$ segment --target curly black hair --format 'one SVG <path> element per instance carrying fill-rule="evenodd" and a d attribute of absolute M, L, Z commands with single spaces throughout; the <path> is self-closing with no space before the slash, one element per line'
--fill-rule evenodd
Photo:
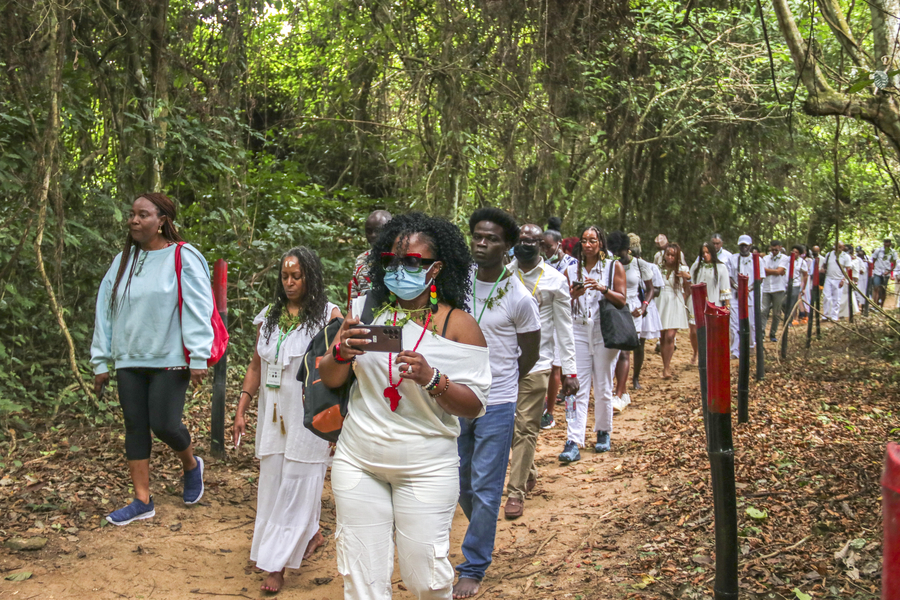
<path fill-rule="evenodd" d="M 301 300 L 300 324 L 297 328 L 312 335 L 322 329 L 326 323 L 325 309 L 327 304 L 327 299 L 322 274 L 322 266 L 318 255 L 308 247 L 300 246 L 288 250 L 281 258 L 279 262 L 278 278 L 275 287 L 274 299 L 266 315 L 263 331 L 268 342 L 277 325 L 287 302 L 287 297 L 282 283 L 281 272 L 285 259 L 290 255 L 298 260 L 304 281 L 305 287 L 305 292 Z"/>
<path fill-rule="evenodd" d="M 623 250 L 630 248 L 630 240 L 624 232 L 620 231 L 611 231 L 607 237 L 607 248 L 609 253 L 617 255 Z"/>
<path fill-rule="evenodd" d="M 562 223 L 562 219 L 556 216 L 552 216 L 548 219 L 547 230 L 552 230 L 560 232 Z"/>
<path fill-rule="evenodd" d="M 381 260 L 382 253 L 391 252 L 395 241 L 399 239 L 402 246 L 413 234 L 420 234 L 429 245 L 436 260 L 442 261 L 443 267 L 435 281 L 439 300 L 457 309 L 465 309 L 467 297 L 472 287 L 471 272 L 472 258 L 464 236 L 458 227 L 445 219 L 426 215 L 419 211 L 397 216 L 383 226 L 369 256 L 368 262 L 371 281 L 370 291 L 377 307 L 382 304 L 389 298 L 389 292 L 384 283 L 385 272 Z"/>
<path fill-rule="evenodd" d="M 483 221 L 488 221 L 500 226 L 504 233 L 504 240 L 509 246 L 513 246 L 518 242 L 519 227 L 514 217 L 507 212 L 495 207 L 483 207 L 475 211 L 471 216 L 469 220 L 469 224 L 470 234 L 474 233 L 474 227 L 479 223 Z"/>

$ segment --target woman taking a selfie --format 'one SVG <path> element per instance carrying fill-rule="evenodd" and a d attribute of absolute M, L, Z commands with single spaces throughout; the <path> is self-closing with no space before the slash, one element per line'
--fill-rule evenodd
<path fill-rule="evenodd" d="M 356 299 L 333 347 L 320 364 L 319 374 L 326 385 L 336 388 L 346 382 L 352 370 L 356 376 L 332 468 L 332 485 L 337 511 L 336 539 L 338 570 L 344 577 L 344 594 L 347 599 L 390 596 L 395 537 L 400 559 L 401 573 L 408 589 L 419 598 L 451 598 L 454 572 L 449 560 L 451 524 L 459 495 L 459 463 L 456 440 L 460 432 L 459 417 L 473 418 L 483 414 L 491 379 L 486 342 L 474 318 L 462 309 L 471 286 L 470 255 L 460 229 L 445 220 L 415 213 L 396 217 L 384 226 L 370 256 L 371 292 L 375 308 L 374 325 L 391 325 L 402 328 L 402 352 L 366 352 L 367 340 L 357 339 L 367 332 L 356 317 L 362 313 L 365 298 Z"/>
<path fill-rule="evenodd" d="M 134 490 L 132 503 L 111 513 L 106 520 L 116 525 L 126 525 L 136 520 L 152 518 L 155 512 L 149 484 L 149 466 L 152 443 L 151 432 L 177 454 L 184 468 L 184 504 L 198 503 L 203 493 L 203 460 L 193 454 L 190 434 L 181 420 L 188 384 L 199 385 L 205 377 L 214 337 L 211 321 L 213 302 L 208 265 L 200 253 L 187 243 L 181 249 L 183 307 L 179 315 L 175 251 L 182 239 L 174 225 L 176 210 L 173 201 L 161 193 L 147 193 L 134 200 L 128 220 L 128 231 L 123 251 L 117 255 L 102 282 L 98 293 L 91 356 L 95 374 L 95 392 L 99 393 L 109 380 L 109 364 L 114 363 L 125 424 L 125 450 Z M 186 361 L 185 352 L 189 352 L 190 364 Z"/>
<path fill-rule="evenodd" d="M 342 317 L 338 307 L 327 301 L 322 276 L 322 267 L 318 256 L 308 248 L 298 247 L 290 250 L 282 257 L 280 271 L 273 302 L 259 313 L 253 322 L 257 327 L 257 339 L 254 354 L 243 383 L 233 429 L 233 440 L 237 447 L 246 431 L 245 413 L 255 394 L 259 391 L 256 428 L 255 455 L 260 461 L 257 509 L 250 559 L 268 575 L 260 589 L 265 592 L 277 593 L 283 585 L 285 568 L 298 569 L 302 561 L 325 542 L 319 530 L 321 498 L 329 451 L 328 442 L 316 436 L 303 426 L 303 384 L 295 378 L 310 340 L 333 318 Z"/>

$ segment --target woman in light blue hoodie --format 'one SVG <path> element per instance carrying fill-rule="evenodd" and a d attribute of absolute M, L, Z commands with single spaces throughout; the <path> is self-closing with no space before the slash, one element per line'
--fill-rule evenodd
<path fill-rule="evenodd" d="M 161 193 L 146 193 L 134 200 L 128 220 L 129 229 L 123 252 L 117 255 L 101 283 L 96 302 L 95 327 L 91 351 L 95 374 L 95 391 L 99 393 L 109 380 L 109 364 L 114 363 L 126 432 L 125 446 L 135 497 L 132 503 L 111 513 L 106 520 L 117 525 L 126 525 L 135 520 L 152 518 L 155 512 L 149 485 L 149 462 L 152 444 L 151 432 L 173 449 L 181 460 L 184 468 L 184 503 L 198 503 L 203 493 L 203 460 L 194 456 L 190 436 L 182 421 L 185 394 L 190 383 L 200 384 L 206 375 L 214 337 L 211 321 L 213 302 L 208 265 L 201 254 L 187 243 L 181 247 L 182 270 L 181 279 L 183 306 L 180 315 L 178 305 L 178 278 L 175 267 L 175 252 L 182 239 L 174 225 L 176 210 L 173 201 Z"/>

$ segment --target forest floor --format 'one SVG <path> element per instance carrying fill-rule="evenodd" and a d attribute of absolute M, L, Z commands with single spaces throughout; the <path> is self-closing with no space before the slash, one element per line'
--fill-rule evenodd
<path fill-rule="evenodd" d="M 540 434 L 537 457 L 541 477 L 519 520 L 499 519 L 494 561 L 482 585 L 481 598 L 711 598 L 715 564 L 712 503 L 696 368 L 687 365 L 690 349 L 687 332 L 679 333 L 675 380 L 661 380 L 661 360 L 649 343 L 640 392 L 632 392 L 633 404 L 615 417 L 612 451 L 601 455 L 585 449 L 580 462 L 562 466 L 556 459 L 565 439 L 564 423 Z M 734 424 L 742 596 L 757 599 L 828 597 L 877 598 L 880 590 L 881 548 L 880 474 L 886 440 L 900 440 L 900 421 L 896 416 L 900 378 L 893 358 L 867 354 L 874 346 L 833 326 L 824 326 L 821 339 L 807 352 L 800 339 L 791 345 L 789 362 L 777 365 L 775 344 L 766 344 L 768 361 L 765 381 L 750 384 L 750 424 Z M 121 426 L 89 429 L 74 423 L 43 429 L 0 448 L 7 458 L 0 484 L 0 539 L 46 537 L 46 545 L 32 552 L 0 548 L 0 599 L 90 598 L 95 599 L 260 598 L 261 577 L 248 563 L 256 499 L 257 466 L 251 448 L 230 449 L 224 461 L 207 460 L 207 491 L 199 506 L 185 507 L 181 501 L 180 469 L 170 452 L 157 443 L 152 468 L 157 517 L 121 528 L 106 525 L 101 517 L 129 499 Z M 333 533 L 335 515 L 330 484 L 326 479 L 321 525 L 328 541 L 299 571 L 289 572 L 280 599 L 341 599 L 342 585 L 336 566 Z M 188 416 L 201 456 L 207 456 L 207 412 L 201 402 L 190 405 Z M 468 522 L 458 509 L 452 530 L 451 561 L 461 562 L 460 543 Z M 409 598 L 397 570 L 393 579 L 396 598 Z M 860 326 L 863 333 L 878 342 L 882 324 Z M 737 361 L 733 361 L 733 398 L 736 394 Z M 557 407 L 557 420 L 563 421 L 563 407 Z"/>

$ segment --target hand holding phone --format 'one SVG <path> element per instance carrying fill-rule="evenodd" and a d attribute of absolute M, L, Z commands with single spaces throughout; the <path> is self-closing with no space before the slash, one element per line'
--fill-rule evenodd
<path fill-rule="evenodd" d="M 355 340 L 367 340 L 366 351 L 386 352 L 397 353 L 402 352 L 402 328 L 398 326 L 388 325 L 367 325 L 355 328 L 354 332 L 365 332 L 358 334 L 355 333 L 350 337 Z"/>

